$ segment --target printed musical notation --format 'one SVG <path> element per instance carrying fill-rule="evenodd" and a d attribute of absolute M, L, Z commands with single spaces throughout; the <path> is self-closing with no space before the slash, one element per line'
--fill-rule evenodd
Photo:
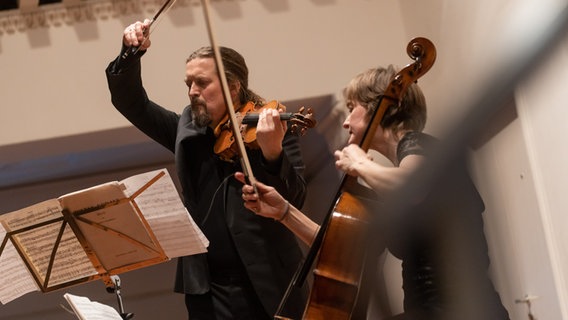
<path fill-rule="evenodd" d="M 206 252 L 209 243 L 184 206 L 167 170 L 162 169 L 133 176 L 121 181 L 110 182 L 74 192 L 12 212 L 0 215 L 0 274 L 0 302 L 5 304 L 29 292 L 38 291 L 46 292 L 120 273 L 167 261 L 172 258 Z"/>

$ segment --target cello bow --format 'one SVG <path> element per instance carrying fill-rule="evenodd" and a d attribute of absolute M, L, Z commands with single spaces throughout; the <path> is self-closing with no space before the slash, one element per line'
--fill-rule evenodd
<path fill-rule="evenodd" d="M 239 126 L 239 122 L 236 115 L 232 101 L 229 87 L 219 47 L 216 40 L 209 11 L 209 0 L 201 0 L 204 15 L 211 46 L 213 50 L 219 78 L 221 82 L 225 102 L 233 131 L 233 136 L 238 148 L 243 172 L 247 181 L 254 189 L 256 194 L 258 194 L 256 187 L 256 178 L 254 177 L 241 132 Z"/>
<path fill-rule="evenodd" d="M 372 191 L 360 185 L 354 177 L 343 174 L 341 183 L 330 209 L 324 219 L 303 263 L 298 269 L 289 285 L 288 289 L 279 306 L 275 319 L 289 319 L 280 314 L 293 288 L 302 286 L 317 257 L 317 263 L 313 270 L 314 277 L 309 299 L 304 312 L 303 319 L 329 319 L 334 320 L 350 319 L 358 296 L 365 255 L 366 227 L 369 215 L 366 203 L 375 196 Z M 407 53 L 415 62 L 408 65 L 398 72 L 387 88 L 380 100 L 361 141 L 360 146 L 363 150 L 368 151 L 375 132 L 388 108 L 399 106 L 408 87 L 431 68 L 436 58 L 436 51 L 432 42 L 425 38 L 419 37 L 411 40 L 407 46 Z"/>

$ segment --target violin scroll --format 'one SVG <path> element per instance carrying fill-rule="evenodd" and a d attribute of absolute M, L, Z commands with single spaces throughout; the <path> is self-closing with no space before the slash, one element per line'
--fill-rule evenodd
<path fill-rule="evenodd" d="M 291 122 L 290 128 L 292 133 L 296 133 L 302 136 L 306 133 L 307 129 L 315 127 L 316 121 L 313 116 L 313 111 L 311 107 L 306 109 L 303 105 L 296 114 L 294 113 L 289 121 Z"/>

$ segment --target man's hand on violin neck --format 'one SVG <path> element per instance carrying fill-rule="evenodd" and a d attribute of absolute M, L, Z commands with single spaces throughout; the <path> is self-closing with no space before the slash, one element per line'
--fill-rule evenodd
<path fill-rule="evenodd" d="M 280 116 L 278 111 L 274 109 L 263 109 L 259 115 L 256 134 L 257 142 L 262 152 L 265 159 L 269 161 L 274 161 L 278 159 L 282 151 L 282 143 L 286 130 L 286 123 L 280 120 Z"/>

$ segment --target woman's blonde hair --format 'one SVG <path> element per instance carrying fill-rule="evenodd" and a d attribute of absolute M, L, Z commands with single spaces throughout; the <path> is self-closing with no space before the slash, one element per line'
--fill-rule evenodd
<path fill-rule="evenodd" d="M 370 119 L 378 106 L 380 99 L 394 78 L 398 71 L 394 66 L 390 65 L 386 68 L 380 67 L 370 69 L 356 76 L 350 82 L 343 90 L 343 95 L 348 105 L 352 105 L 355 101 L 367 109 L 367 115 Z M 390 108 L 386 110 L 380 125 L 386 129 L 391 129 L 395 132 L 402 129 L 421 132 L 425 127 L 427 115 L 425 98 L 421 90 L 416 83 L 412 83 L 407 89 L 399 106 Z"/>

